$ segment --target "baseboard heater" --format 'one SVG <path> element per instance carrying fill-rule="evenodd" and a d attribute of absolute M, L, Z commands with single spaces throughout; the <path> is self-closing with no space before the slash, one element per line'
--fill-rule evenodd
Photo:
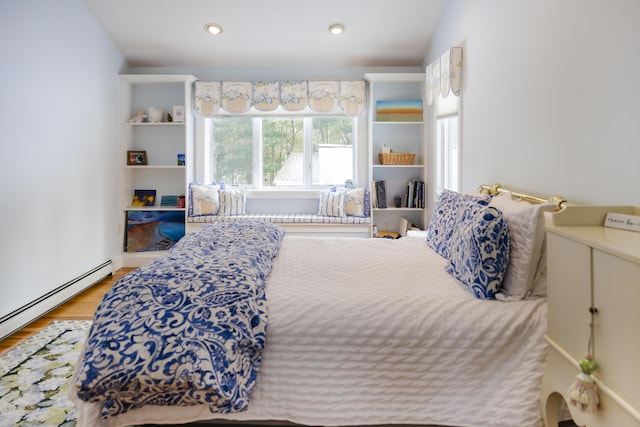
<path fill-rule="evenodd" d="M 109 260 L 72 280 L 51 291 L 32 302 L 8 314 L 0 319 L 0 339 L 2 339 L 47 313 L 81 292 L 113 273 L 112 261 Z"/>

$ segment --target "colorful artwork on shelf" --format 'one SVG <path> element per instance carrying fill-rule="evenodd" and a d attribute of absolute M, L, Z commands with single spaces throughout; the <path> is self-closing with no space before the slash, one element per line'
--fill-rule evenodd
<path fill-rule="evenodd" d="M 150 206 L 154 206 L 156 197 L 156 190 L 134 190 L 134 194 L 132 202 L 132 207 Z"/>
<path fill-rule="evenodd" d="M 125 240 L 125 252 L 141 252 L 167 250 L 175 245 L 185 234 L 185 223 L 184 212 L 180 211 L 129 211 L 127 214 L 127 228 Z"/>
<path fill-rule="evenodd" d="M 184 166 L 186 165 L 186 161 L 185 154 L 177 154 L 177 165 L 180 166 Z"/>
<path fill-rule="evenodd" d="M 406 122 L 418 122 L 423 121 L 423 109 L 422 100 L 381 100 L 376 102 L 376 120 L 379 121 Z"/>

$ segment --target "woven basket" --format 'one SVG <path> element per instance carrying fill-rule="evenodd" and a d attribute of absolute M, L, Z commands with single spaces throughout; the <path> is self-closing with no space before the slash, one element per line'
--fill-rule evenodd
<path fill-rule="evenodd" d="M 380 163 L 383 165 L 412 165 L 414 161 L 415 155 L 414 153 L 379 153 Z"/>

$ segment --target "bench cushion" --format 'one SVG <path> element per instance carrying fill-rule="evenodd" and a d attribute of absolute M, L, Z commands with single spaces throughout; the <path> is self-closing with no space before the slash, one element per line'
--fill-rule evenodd
<path fill-rule="evenodd" d="M 297 223 L 304 224 L 370 224 L 370 217 L 358 217 L 352 216 L 334 217 L 312 214 L 246 214 L 244 215 L 225 216 L 217 215 L 210 215 L 204 216 L 188 217 L 187 222 L 192 223 L 236 222 L 251 219 L 261 219 L 275 223 L 286 224 L 293 224 Z"/>

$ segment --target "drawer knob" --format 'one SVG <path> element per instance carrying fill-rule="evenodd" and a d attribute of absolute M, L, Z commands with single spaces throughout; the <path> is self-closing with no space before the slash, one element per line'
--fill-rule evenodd
<path fill-rule="evenodd" d="M 589 311 L 591 314 L 595 314 L 598 313 L 598 309 L 595 307 L 591 307 L 590 306 Z"/>

